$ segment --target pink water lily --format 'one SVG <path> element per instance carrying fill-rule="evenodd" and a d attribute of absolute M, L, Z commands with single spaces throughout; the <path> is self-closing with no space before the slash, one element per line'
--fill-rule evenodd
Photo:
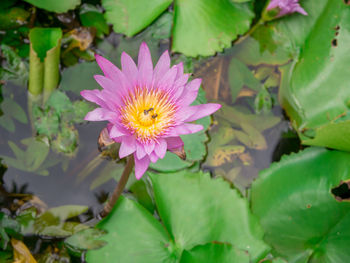
<path fill-rule="evenodd" d="M 170 59 L 168 51 L 164 52 L 153 69 L 151 55 L 146 43 L 142 43 L 139 52 L 137 66 L 129 55 L 123 52 L 121 58 L 122 71 L 102 56 L 96 55 L 96 60 L 105 75 L 94 75 L 95 79 L 103 89 L 87 90 L 82 91 L 81 95 L 87 100 L 95 103 L 100 106 L 86 115 L 85 120 L 92 121 L 109 121 L 107 128 L 111 139 L 121 144 L 119 152 L 120 159 L 133 154 L 135 162 L 135 178 L 140 179 L 147 169 L 150 163 L 164 157 L 167 150 L 174 151 L 183 147 L 183 142 L 179 135 L 195 133 L 203 129 L 203 126 L 191 122 L 209 115 L 218 110 L 222 105 L 212 103 L 190 106 L 195 101 L 202 79 L 195 79 L 188 82 L 190 74 L 184 74 L 182 63 L 170 67 Z"/>
<path fill-rule="evenodd" d="M 278 13 L 277 13 L 276 17 L 279 17 L 296 12 L 300 13 L 304 15 L 307 15 L 306 11 L 302 8 L 298 2 L 300 0 L 271 0 L 267 8 L 267 11 L 277 9 Z"/>

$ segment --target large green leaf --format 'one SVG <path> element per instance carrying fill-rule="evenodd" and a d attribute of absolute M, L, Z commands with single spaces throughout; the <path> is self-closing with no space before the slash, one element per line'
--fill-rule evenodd
<path fill-rule="evenodd" d="M 261 239 L 263 234 L 255 219 L 250 214 L 247 202 L 241 198 L 236 190 L 231 189 L 228 183 L 221 179 L 212 180 L 209 174 L 183 172 L 175 174 L 151 174 L 150 178 L 152 182 L 154 190 L 154 195 L 160 216 L 164 224 L 175 241 L 177 247 L 182 250 L 190 250 L 197 245 L 209 243 L 214 241 L 230 243 L 240 249 L 247 250 L 254 260 L 264 255 L 268 248 Z"/>
<path fill-rule="evenodd" d="M 296 57 L 294 62 L 283 68 L 280 95 L 280 99 L 283 105 L 304 142 L 309 144 L 332 147 L 339 149 L 350 150 L 350 141 L 346 139 L 350 135 L 349 131 L 344 134 L 337 132 L 332 135 L 339 123 L 349 118 L 349 101 L 350 97 L 348 71 L 350 46 L 348 44 L 350 40 L 350 8 L 343 1 L 321 0 L 305 1 L 305 9 L 310 14 L 306 17 L 297 17 L 293 16 L 285 19 L 281 23 L 276 25 L 277 30 L 289 36 L 291 40 L 290 48 L 293 49 Z M 341 125 L 348 127 L 346 130 L 350 130 L 349 122 L 345 122 Z M 323 135 L 327 132 L 328 136 Z"/>
<path fill-rule="evenodd" d="M 234 3 L 229 0 L 219 0 L 215 1 L 207 0 L 194 0 L 190 1 L 182 0 L 177 0 L 174 5 L 175 10 L 174 15 L 173 38 L 173 43 L 172 50 L 176 52 L 180 52 L 186 55 L 195 57 L 199 55 L 209 56 L 214 54 L 219 51 L 223 51 L 223 49 L 231 46 L 231 42 L 239 35 L 244 34 L 249 28 L 254 15 L 250 8 L 251 4 L 239 3 Z"/>
<path fill-rule="evenodd" d="M 173 262 L 211 262 L 215 259 L 219 262 L 249 262 L 250 256 L 254 263 L 268 252 L 269 248 L 261 239 L 262 235 L 261 229 L 249 212 L 248 204 L 222 180 L 212 180 L 208 174 L 183 172 L 176 174 L 151 174 L 151 179 L 154 189 L 155 199 L 161 219 L 165 227 L 156 220 L 145 208 L 133 201 L 122 197 L 109 215 L 98 224 L 98 228 L 105 230 L 109 233 L 101 238 L 108 244 L 100 249 L 87 252 L 87 262 L 150 262 L 154 263 Z M 202 260 L 208 257 L 209 261 Z"/>
<path fill-rule="evenodd" d="M 73 9 L 78 5 L 79 5 L 81 1 L 79 0 L 58 0 L 60 1 L 54 0 L 23 0 L 37 7 L 50 11 L 58 13 L 68 12 L 66 11 Z"/>
<path fill-rule="evenodd" d="M 172 0 L 149 0 L 146 2 L 142 0 L 135 0 L 131 1 L 127 0 L 102 0 L 102 5 L 106 11 L 105 16 L 107 22 L 112 24 L 115 32 L 124 34 L 128 36 L 132 36 L 139 32 L 150 24 L 154 20 L 171 4 Z"/>
<path fill-rule="evenodd" d="M 278 163 L 273 164 L 270 168 L 261 173 L 259 179 L 252 184 L 252 212 L 260 218 L 260 222 L 266 233 L 265 240 L 274 247 L 276 253 L 286 256 L 289 262 L 315 262 L 319 263 L 326 262 L 338 263 L 350 261 L 350 253 L 348 246 L 350 239 L 350 203 L 337 201 L 331 194 L 331 189 L 339 185 L 342 180 L 350 179 L 350 153 L 332 151 L 321 148 L 309 148 L 300 153 L 285 157 Z"/>
<path fill-rule="evenodd" d="M 92 250 L 88 251 L 86 260 L 90 263 L 101 262 L 143 263 L 148 262 L 175 262 L 175 259 L 172 259 L 172 247 L 168 235 L 162 225 L 143 207 L 131 200 L 121 197 L 110 214 L 98 224 L 98 228 L 100 228 L 108 231 L 108 234 L 102 237 L 102 240 L 106 241 L 107 245 L 97 250 Z"/>

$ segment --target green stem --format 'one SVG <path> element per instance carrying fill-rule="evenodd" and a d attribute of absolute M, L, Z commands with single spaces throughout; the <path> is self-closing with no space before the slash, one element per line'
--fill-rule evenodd
<path fill-rule="evenodd" d="M 259 27 L 265 23 L 265 20 L 261 19 L 254 25 L 254 26 L 250 28 L 248 32 L 234 42 L 235 45 L 240 43 L 244 41 L 247 37 L 252 35 L 258 27 Z"/>
<path fill-rule="evenodd" d="M 108 201 L 106 205 L 104 206 L 103 211 L 99 214 L 102 218 L 106 217 L 111 211 L 118 200 L 124 189 L 131 173 L 134 165 L 134 159 L 132 155 L 127 158 L 127 162 L 121 177 L 111 197 Z"/>
<path fill-rule="evenodd" d="M 29 82 L 28 89 L 30 93 L 34 96 L 36 96 L 42 94 L 43 83 L 44 81 L 44 63 L 40 61 L 40 59 L 37 55 L 33 49 L 31 43 L 30 48 L 30 54 L 29 75 Z"/>

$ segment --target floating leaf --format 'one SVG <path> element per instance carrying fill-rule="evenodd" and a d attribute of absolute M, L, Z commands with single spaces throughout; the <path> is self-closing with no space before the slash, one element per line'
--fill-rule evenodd
<path fill-rule="evenodd" d="M 205 254 L 209 257 L 214 257 L 214 252 L 219 254 L 222 259 L 231 259 L 237 257 L 245 260 L 247 256 L 246 252 L 235 250 L 229 245 L 211 245 L 212 242 L 226 242 L 231 243 L 238 249 L 247 250 L 254 260 L 266 254 L 269 249 L 262 241 L 262 233 L 255 219 L 250 215 L 247 203 L 241 198 L 235 190 L 230 189 L 229 185 L 222 180 L 212 180 L 208 174 L 198 173 L 193 174 L 184 172 L 176 174 L 151 174 L 151 179 L 154 190 L 155 198 L 160 217 L 164 225 L 160 224 L 146 209 L 133 201 L 122 197 L 109 215 L 98 224 L 98 228 L 105 230 L 109 233 L 99 238 L 109 243 L 100 249 L 87 251 L 86 262 L 113 262 L 116 258 L 123 262 L 181 262 L 185 262 L 194 257 L 199 261 Z M 213 229 L 212 225 L 221 226 Z M 201 246 L 208 243 L 209 245 Z"/>
<path fill-rule="evenodd" d="M 230 188 L 228 184 L 221 179 L 212 180 L 208 174 L 198 173 L 193 174 L 186 172 L 174 174 L 153 174 L 150 176 L 154 190 L 155 199 L 161 219 L 179 248 L 188 250 L 199 244 L 205 244 L 213 241 L 224 242 L 228 242 L 240 249 L 247 250 L 252 257 L 256 259 L 268 249 L 266 245 L 261 241 L 262 233 L 256 221 L 250 214 L 247 203 L 241 199 L 236 191 Z M 220 226 L 220 228 L 212 228 L 213 225 Z"/>
<path fill-rule="evenodd" d="M 86 257 L 86 261 L 90 263 L 99 262 L 113 262 L 116 258 L 122 262 L 138 263 L 151 262 L 174 262 L 172 254 L 174 249 L 170 242 L 167 232 L 159 222 L 143 207 L 131 200 L 121 197 L 109 215 L 96 226 L 101 229 L 107 230 L 107 234 L 100 239 L 106 241 L 107 245 L 97 250 L 88 250 Z"/>
<path fill-rule="evenodd" d="M 223 49 L 231 46 L 231 43 L 238 35 L 243 34 L 249 29 L 251 21 L 254 16 L 249 4 L 238 4 L 228 0 L 219 0 L 214 2 L 209 0 L 194 0 L 190 1 L 175 1 L 174 8 L 173 45 L 172 50 L 176 52 L 180 52 L 188 56 L 196 57 L 197 55 L 208 56 L 213 55 L 217 52 L 223 51 Z"/>
<path fill-rule="evenodd" d="M 101 87 L 95 82 L 93 75 L 97 74 L 101 71 L 97 63 L 93 62 L 85 62 L 83 63 L 77 64 L 64 70 L 62 74 L 62 79 L 60 85 L 60 89 L 66 91 L 71 91 L 80 96 L 80 91 L 87 89 L 97 89 Z"/>
<path fill-rule="evenodd" d="M 171 4 L 172 0 L 151 0 L 147 1 L 147 5 L 143 0 L 135 0 L 131 1 L 127 0 L 103 0 L 102 3 L 103 6 L 106 11 L 105 16 L 107 22 L 112 24 L 114 31 L 118 33 L 122 33 L 128 36 L 132 36 L 139 32 L 150 24 Z"/>
<path fill-rule="evenodd" d="M 98 37 L 99 36 L 103 36 L 103 34 L 108 34 L 109 32 L 109 28 L 102 13 L 103 12 L 93 5 L 89 4 L 83 4 L 80 9 L 79 15 L 82 25 L 86 27 L 92 27 L 96 28 Z"/>
<path fill-rule="evenodd" d="M 73 9 L 78 5 L 79 5 L 81 1 L 79 0 L 62 0 L 58 1 L 54 0 L 24 0 L 27 2 L 37 7 L 44 9 L 48 11 L 59 13 L 63 13 L 68 11 L 69 10 Z"/>
<path fill-rule="evenodd" d="M 265 231 L 265 240 L 272 245 L 277 253 L 286 257 L 288 262 L 327 262 L 338 263 L 350 261 L 350 253 L 348 247 L 350 235 L 349 225 L 350 221 L 350 203 L 337 201 L 330 191 L 341 182 L 349 179 L 349 171 L 350 153 L 332 151 L 320 148 L 310 148 L 283 158 L 280 162 L 273 165 L 261 173 L 259 178 L 253 184 L 251 194 L 252 211 L 258 216 Z"/>
<path fill-rule="evenodd" d="M 295 58 L 294 62 L 282 68 L 282 81 L 279 95 L 282 104 L 291 119 L 293 125 L 300 135 L 303 143 L 334 148 L 344 150 L 350 150 L 350 141 L 346 139 L 350 134 L 345 130 L 350 130 L 348 119 L 350 93 L 348 88 L 349 82 L 347 66 L 350 62 L 350 57 L 343 54 L 348 54 L 350 50 L 348 43 L 350 35 L 350 7 L 342 1 L 335 1 L 328 0 L 316 1 L 305 1 L 305 9 L 310 15 L 303 17 L 289 17 L 285 19 L 281 23 L 276 25 L 277 29 L 289 37 L 291 49 L 294 48 Z M 339 127 L 343 127 L 344 134 L 336 131 Z"/>

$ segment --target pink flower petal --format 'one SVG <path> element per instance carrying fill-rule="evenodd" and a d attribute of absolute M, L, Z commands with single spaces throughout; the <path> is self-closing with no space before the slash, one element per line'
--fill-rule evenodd
<path fill-rule="evenodd" d="M 139 85 L 144 87 L 148 87 L 150 88 L 152 84 L 153 72 L 153 67 L 151 55 L 148 47 L 146 43 L 144 42 L 143 42 L 140 47 L 138 58 L 138 60 L 139 78 L 138 76 Z"/>
<path fill-rule="evenodd" d="M 154 151 L 157 156 L 162 159 L 163 159 L 166 153 L 167 148 L 167 144 L 166 140 L 161 138 L 161 139 L 158 140 L 159 143 L 156 143 L 155 146 Z"/>
<path fill-rule="evenodd" d="M 127 135 L 127 133 L 117 125 L 113 125 L 109 132 L 109 136 L 112 138 L 115 138 L 120 137 L 126 135 Z"/>
<path fill-rule="evenodd" d="M 115 112 L 108 110 L 104 108 L 98 108 L 88 113 L 87 114 L 84 119 L 84 120 L 91 121 L 102 121 L 107 120 L 113 122 L 115 122 L 118 118 L 118 114 Z"/>
<path fill-rule="evenodd" d="M 215 112 L 222 107 L 221 106 L 220 104 L 219 104 L 210 103 L 206 104 L 203 104 L 192 106 L 189 108 L 195 111 L 194 113 L 184 120 L 184 121 L 189 122 L 194 121 L 198 119 L 200 119 L 206 116 L 210 115 Z"/>
<path fill-rule="evenodd" d="M 105 102 L 101 96 L 101 91 L 96 89 L 92 90 L 84 90 L 80 92 L 81 96 L 85 99 L 98 105 L 105 108 L 108 108 L 107 104 Z"/>
<path fill-rule="evenodd" d="M 151 162 L 154 163 L 160 158 L 155 154 L 157 153 L 153 152 L 152 152 L 149 156 Z"/>
<path fill-rule="evenodd" d="M 135 136 L 125 136 L 122 140 L 119 152 L 119 157 L 122 158 L 123 158 L 131 154 L 136 151 L 136 141 L 134 137 Z"/>
<path fill-rule="evenodd" d="M 184 143 L 181 138 L 182 137 L 170 137 L 166 138 L 167 143 L 167 147 L 170 151 L 172 149 L 176 149 L 182 147 L 183 147 Z"/>
<path fill-rule="evenodd" d="M 114 82 L 114 88 L 118 88 L 121 89 L 124 94 L 131 88 L 131 84 L 120 70 L 120 69 L 108 60 L 96 54 L 95 57 L 97 62 L 101 68 L 106 77 L 110 79 Z"/>
<path fill-rule="evenodd" d="M 183 69 L 184 71 L 183 62 L 180 62 L 180 63 L 176 65 L 178 69 L 176 79 L 180 78 L 183 74 L 184 73 Z"/>
<path fill-rule="evenodd" d="M 177 68 L 178 67 L 174 66 L 169 70 L 168 70 L 158 83 L 158 87 L 165 90 L 168 89 L 173 86 L 176 76 L 177 72 Z"/>
<path fill-rule="evenodd" d="M 155 84 L 158 84 L 159 81 L 170 68 L 170 59 L 168 51 L 165 51 L 160 58 L 158 62 L 155 67 L 153 75 L 153 80 Z"/>
<path fill-rule="evenodd" d="M 140 179 L 146 171 L 149 165 L 150 161 L 149 157 L 146 155 L 144 158 L 140 159 L 137 158 L 136 154 L 134 154 L 135 162 L 135 173 L 136 179 Z"/>
<path fill-rule="evenodd" d="M 155 146 L 155 142 L 154 141 L 150 141 L 150 142 L 144 144 L 144 148 L 146 153 L 149 155 L 150 155 L 152 151 L 153 151 Z"/>
<path fill-rule="evenodd" d="M 147 154 L 146 153 L 144 149 L 144 145 L 138 142 L 137 141 L 136 148 L 136 157 L 139 159 L 145 158 L 143 157 Z"/>
<path fill-rule="evenodd" d="M 189 134 L 195 133 L 203 129 L 203 126 L 201 125 L 188 123 L 184 123 L 184 124 L 173 127 L 173 129 L 169 132 L 168 136 L 171 137 L 180 135 Z"/>
<path fill-rule="evenodd" d="M 198 91 L 200 87 L 202 79 L 195 79 L 193 80 L 187 84 L 183 93 L 180 98 L 181 104 L 186 105 L 186 106 L 191 104 L 196 98 L 198 94 Z"/>
<path fill-rule="evenodd" d="M 121 56 L 121 60 L 122 70 L 126 77 L 130 82 L 133 85 L 135 85 L 137 81 L 138 75 L 138 70 L 136 65 L 132 58 L 126 53 L 124 51 Z"/>

